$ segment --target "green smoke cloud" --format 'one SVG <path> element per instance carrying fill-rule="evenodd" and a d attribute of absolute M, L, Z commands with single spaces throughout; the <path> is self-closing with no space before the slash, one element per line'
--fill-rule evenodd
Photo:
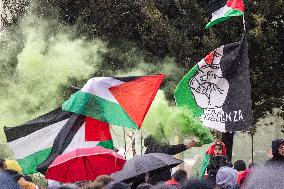
<path fill-rule="evenodd" d="M 0 67 L 1 71 L 0 96 L 0 126 L 12 126 L 23 122 L 43 114 L 61 105 L 64 95 L 64 89 L 69 86 L 79 81 L 86 80 L 93 75 L 102 64 L 102 56 L 107 50 L 106 46 L 101 40 L 94 40 L 90 41 L 75 38 L 72 32 L 72 28 L 64 27 L 57 23 L 44 21 L 35 17 L 30 16 L 22 20 L 19 25 L 13 29 L 6 30 L 1 33 L 0 38 L 1 49 L 0 54 Z"/>
<path fill-rule="evenodd" d="M 162 141 L 165 139 L 167 140 L 176 135 L 179 136 L 183 136 L 184 138 L 189 137 L 196 137 L 200 144 L 207 144 L 212 142 L 213 140 L 212 136 L 208 128 L 203 127 L 201 122 L 195 118 L 190 110 L 173 106 L 169 106 L 168 102 L 166 101 L 164 92 L 160 90 L 157 95 L 146 117 L 142 128 L 144 133 L 145 132 L 153 135 L 157 138 Z"/>

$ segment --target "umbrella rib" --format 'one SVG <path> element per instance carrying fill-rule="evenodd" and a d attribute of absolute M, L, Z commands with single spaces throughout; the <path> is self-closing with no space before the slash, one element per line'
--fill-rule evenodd
<path fill-rule="evenodd" d="M 83 160 L 86 174 L 87 181 L 89 179 L 88 174 L 86 162 L 86 158 L 87 157 L 83 156 Z"/>

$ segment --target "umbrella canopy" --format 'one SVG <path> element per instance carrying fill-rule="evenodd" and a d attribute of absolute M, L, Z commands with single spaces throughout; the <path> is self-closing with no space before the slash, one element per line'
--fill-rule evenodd
<path fill-rule="evenodd" d="M 46 178 L 62 182 L 73 182 L 89 180 L 95 180 L 96 177 L 103 174 L 110 174 L 115 172 L 121 170 L 126 160 L 120 155 L 113 151 L 99 146 L 96 146 L 91 148 L 81 148 L 65 154 L 59 155 L 53 162 L 48 169 L 45 176 Z"/>
<path fill-rule="evenodd" d="M 162 153 L 151 153 L 149 154 L 137 155 L 125 163 L 122 170 L 112 174 L 113 179 L 116 181 L 126 181 L 130 179 L 148 172 L 160 169 L 170 168 L 174 167 L 183 162 L 183 161 L 177 159 L 170 155 Z"/>

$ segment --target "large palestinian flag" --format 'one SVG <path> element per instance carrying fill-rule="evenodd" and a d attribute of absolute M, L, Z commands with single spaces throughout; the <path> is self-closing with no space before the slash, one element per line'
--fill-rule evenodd
<path fill-rule="evenodd" d="M 127 77 L 94 77 L 87 82 L 82 89 L 74 94 L 63 104 L 62 109 L 68 111 L 87 116 L 106 122 L 112 125 L 116 125 L 131 128 L 140 128 L 146 114 L 159 88 L 164 77 L 163 73 L 158 75 Z"/>
<path fill-rule="evenodd" d="M 108 124 L 91 118 L 63 111 L 59 108 L 35 119 L 19 126 L 10 128 L 6 127 L 4 129 L 8 144 L 10 148 L 14 153 L 15 157 L 18 161 L 23 170 L 23 174 L 29 174 L 37 172 L 37 168 L 39 164 L 42 164 L 39 169 L 43 174 L 55 158 L 60 154 L 69 152 L 75 149 L 81 148 L 92 147 L 97 145 L 112 149 L 113 147 L 112 138 L 110 133 Z"/>
<path fill-rule="evenodd" d="M 234 16 L 243 16 L 244 12 L 244 4 L 242 0 L 211 0 L 209 3 L 209 11 L 212 12 L 212 17 L 210 21 L 206 26 L 205 28 L 207 29 L 216 24 L 226 20 Z"/>
<path fill-rule="evenodd" d="M 251 123 L 251 91 L 247 43 L 245 36 L 241 41 L 222 46 L 210 53 L 196 65 L 185 75 L 176 88 L 174 93 L 177 106 L 183 106 L 192 110 L 195 116 L 201 120 L 205 126 L 224 132 L 225 131 L 233 131 L 248 130 Z"/>

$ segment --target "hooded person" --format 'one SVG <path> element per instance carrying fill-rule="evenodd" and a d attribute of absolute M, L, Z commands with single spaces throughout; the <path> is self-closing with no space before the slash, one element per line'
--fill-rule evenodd
<path fill-rule="evenodd" d="M 221 167 L 218 171 L 216 177 L 216 185 L 221 189 L 239 189 L 239 186 L 237 184 L 237 171 L 234 169 L 230 167 L 228 167 L 224 166 L 226 167 Z"/>
<path fill-rule="evenodd" d="M 170 144 L 162 144 L 153 137 L 154 136 L 148 135 L 144 140 L 144 145 L 146 148 L 145 154 L 154 153 L 163 153 L 171 155 L 175 155 L 186 150 L 191 148 L 195 146 L 195 141 L 192 141 L 186 144 L 168 145 Z M 157 183 L 166 181 L 171 179 L 171 170 L 169 169 L 165 169 L 161 170 L 150 172 L 149 178 L 147 182 L 153 185 L 157 184 Z"/>
<path fill-rule="evenodd" d="M 284 165 L 284 139 L 277 139 L 273 141 L 272 142 L 272 153 L 273 157 L 266 162 L 265 165 L 270 165 L 275 164 L 280 165 L 278 164 L 283 165 Z"/>
<path fill-rule="evenodd" d="M 208 174 L 207 174 L 206 170 L 209 164 L 210 159 L 214 156 L 216 155 L 215 152 L 215 146 L 220 146 L 222 150 L 221 151 L 221 155 L 226 155 L 226 148 L 224 143 L 219 140 L 218 140 L 214 142 L 207 150 L 202 161 L 202 163 L 200 173 L 200 179 L 202 179 L 206 178 Z"/>
<path fill-rule="evenodd" d="M 226 149 L 225 145 L 222 141 L 218 140 L 217 139 L 209 148 L 205 154 L 202 164 L 200 174 L 200 178 L 203 179 L 208 179 L 210 182 L 215 183 L 217 171 L 218 171 L 220 167 L 225 166 L 232 166 L 232 165 L 229 159 L 226 155 Z"/>

